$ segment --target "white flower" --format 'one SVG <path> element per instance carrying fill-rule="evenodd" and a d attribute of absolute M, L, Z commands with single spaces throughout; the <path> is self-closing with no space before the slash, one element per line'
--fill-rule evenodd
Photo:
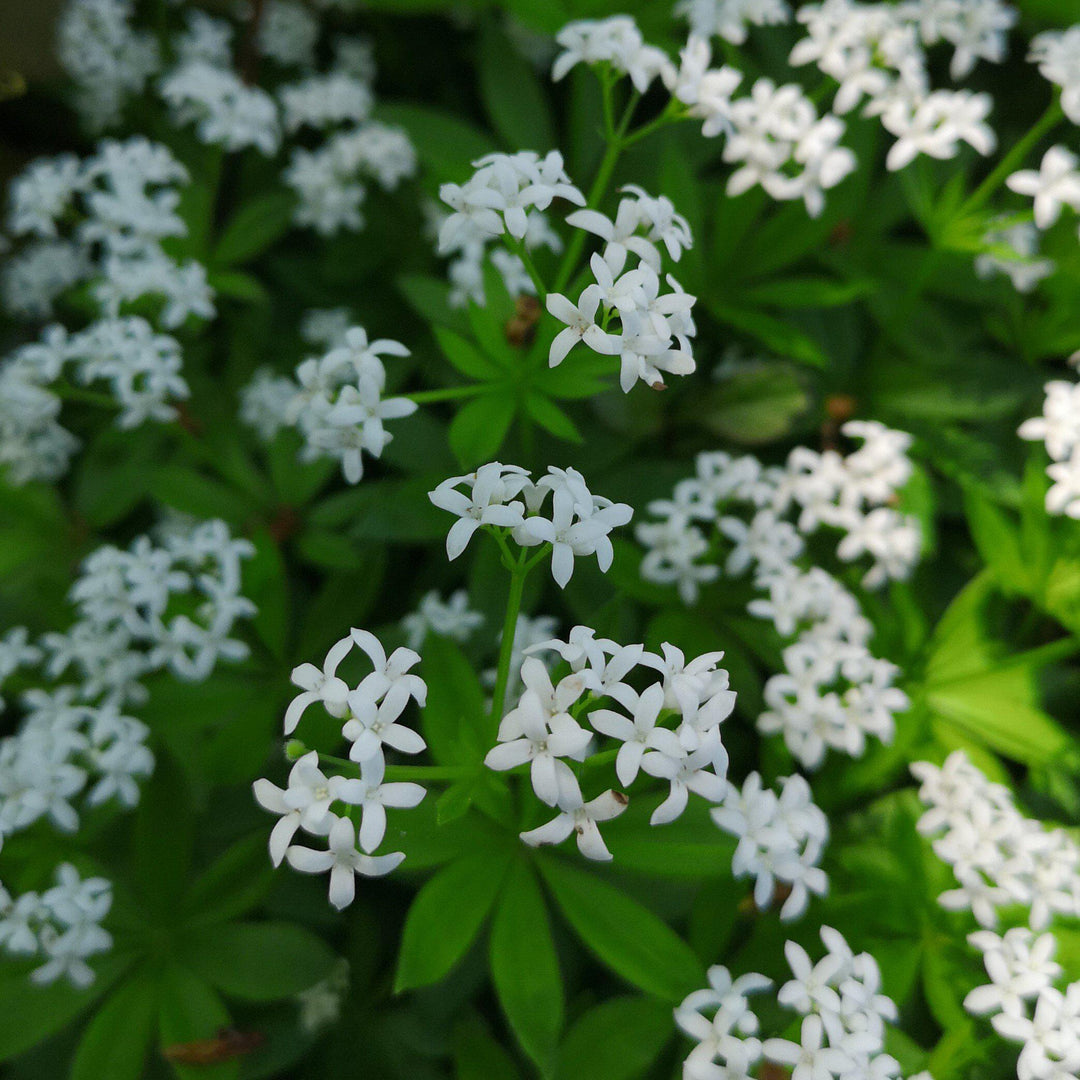
<path fill-rule="evenodd" d="M 400 683 L 392 688 L 380 702 L 367 690 L 360 688 L 350 691 L 347 698 L 349 716 L 342 728 L 342 735 L 352 743 L 349 756 L 353 761 L 361 763 L 381 754 L 383 744 L 404 753 L 417 754 L 426 748 L 426 742 L 416 731 L 396 722 L 404 710 L 409 699 L 409 687 Z"/>
<path fill-rule="evenodd" d="M 408 646 L 412 649 L 419 649 L 430 632 L 462 644 L 485 622 L 483 614 L 469 609 L 469 595 L 465 589 L 455 591 L 446 601 L 434 590 L 427 592 L 421 600 L 418 610 L 402 618 L 402 627 L 406 633 Z"/>
<path fill-rule="evenodd" d="M 605 862 L 612 858 L 601 836 L 596 822 L 609 820 L 621 814 L 627 808 L 628 798 L 619 792 L 609 790 L 587 803 L 580 802 L 580 798 L 568 805 L 558 804 L 561 812 L 558 816 L 540 827 L 521 833 L 521 839 L 530 846 L 562 843 L 572 833 L 576 834 L 578 848 L 585 857 Z"/>
<path fill-rule="evenodd" d="M 683 751 L 675 732 L 656 725 L 664 705 L 664 687 L 657 682 L 638 695 L 628 688 L 618 695 L 620 699 L 626 698 L 628 708 L 632 713 L 632 719 L 608 709 L 595 710 L 589 714 L 589 722 L 595 730 L 618 740 L 622 743 L 616 758 L 616 773 L 621 783 L 626 787 L 634 781 L 641 766 L 643 756 L 647 750 L 654 750 L 676 761 L 682 757 Z"/>
<path fill-rule="evenodd" d="M 618 338 L 602 330 L 595 320 L 601 299 L 600 285 L 592 284 L 584 289 L 576 306 L 559 293 L 549 293 L 546 299 L 547 310 L 557 319 L 567 326 L 553 340 L 549 353 L 549 366 L 554 367 L 559 365 L 577 342 L 583 342 L 596 352 L 606 355 L 615 355 L 619 350 Z"/>
<path fill-rule="evenodd" d="M 580 754 L 590 742 L 591 733 L 581 727 L 565 710 L 552 714 L 536 690 L 526 689 L 517 708 L 507 715 L 500 724 L 499 743 L 485 756 L 485 764 L 493 770 L 502 771 L 529 763 L 531 783 L 537 796 L 548 805 L 573 805 L 580 800 L 580 792 L 575 776 L 561 758 Z"/>
<path fill-rule="evenodd" d="M 1057 221 L 1063 206 L 1067 205 L 1076 210 L 1080 210 L 1080 173 L 1077 169 L 1078 161 L 1077 156 L 1061 145 L 1055 145 L 1045 152 L 1039 170 L 1022 170 L 1009 176 L 1006 181 L 1008 187 L 1019 194 L 1033 197 L 1035 224 L 1041 229 L 1047 229 Z"/>
<path fill-rule="evenodd" d="M 331 715 L 340 717 L 347 714 L 346 698 L 350 687 L 336 675 L 337 668 L 353 647 L 354 639 L 350 636 L 339 641 L 329 649 L 321 670 L 308 662 L 293 669 L 290 678 L 302 691 L 289 705 L 284 718 L 284 733 L 289 736 L 296 728 L 303 713 L 309 705 L 316 701 L 321 701 Z"/>
<path fill-rule="evenodd" d="M 459 520 L 451 527 L 447 539 L 447 555 L 450 560 L 457 558 L 464 550 L 475 531 L 484 525 L 508 528 L 520 525 L 524 518 L 524 508 L 520 503 L 512 502 L 527 481 L 528 473 L 524 470 L 493 461 L 467 476 L 449 478 L 428 494 L 429 498 L 435 506 L 458 516 Z M 467 482 L 471 485 L 468 496 L 457 490 L 460 485 Z"/>
<path fill-rule="evenodd" d="M 393 871 L 405 857 L 401 852 L 375 856 L 364 854 L 357 849 L 353 823 L 347 818 L 339 817 L 330 828 L 328 836 L 329 851 L 317 851 L 305 847 L 291 846 L 287 852 L 288 863 L 295 869 L 304 873 L 323 873 L 330 870 L 329 900 L 334 907 L 341 910 L 350 904 L 355 896 L 355 876 L 381 876 Z"/>
<path fill-rule="evenodd" d="M 417 806 L 426 795 L 425 789 L 418 784 L 406 782 L 384 783 L 385 763 L 381 754 L 361 761 L 361 775 L 359 779 L 338 777 L 337 796 L 341 801 L 360 808 L 362 817 L 358 837 L 361 849 L 369 854 L 377 848 L 384 838 L 386 829 L 386 807 L 409 808 Z"/>

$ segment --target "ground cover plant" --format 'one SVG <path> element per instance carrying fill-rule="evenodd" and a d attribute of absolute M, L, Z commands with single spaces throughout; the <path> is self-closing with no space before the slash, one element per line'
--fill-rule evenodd
<path fill-rule="evenodd" d="M 786 0 L 249 0 L 65 0 L 56 17 L 54 74 L 2 73 L 4 203 L 0 284 L 0 1058 L 11 1080 L 336 1078 L 614 1080 L 1074 1080 L 1080 1073 L 1080 722 L 1080 9 L 1065 0 L 834 0 L 789 6 Z"/>

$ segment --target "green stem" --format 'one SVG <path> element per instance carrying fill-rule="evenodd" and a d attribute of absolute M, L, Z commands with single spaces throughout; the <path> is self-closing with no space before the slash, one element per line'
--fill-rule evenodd
<path fill-rule="evenodd" d="M 637 104 L 640 95 L 635 91 L 631 96 L 618 127 L 608 136 L 606 149 L 586 202 L 586 208 L 595 210 L 603 199 L 611 180 L 617 162 L 625 143 L 625 133 Z M 581 257 L 588 235 L 585 231 L 580 229 L 575 231 L 561 264 L 551 291 L 561 293 L 567 286 Z"/>
<path fill-rule="evenodd" d="M 476 384 L 464 386 L 453 387 L 408 393 L 401 396 L 419 404 L 423 404 L 472 397 L 483 393 L 489 389 L 486 385 Z"/>
<path fill-rule="evenodd" d="M 964 217 L 979 209 L 1016 169 L 1024 160 L 1037 143 L 1065 117 L 1056 94 L 1044 113 L 1024 137 L 1017 141 L 1011 149 L 962 206 L 958 216 Z"/>
<path fill-rule="evenodd" d="M 507 688 L 509 680 L 510 666 L 517 623 L 520 610 L 524 586 L 531 564 L 527 557 L 527 552 L 523 550 L 512 570 L 506 613 L 504 618 L 496 680 L 493 694 L 490 718 L 493 726 L 497 725 L 504 715 Z"/>

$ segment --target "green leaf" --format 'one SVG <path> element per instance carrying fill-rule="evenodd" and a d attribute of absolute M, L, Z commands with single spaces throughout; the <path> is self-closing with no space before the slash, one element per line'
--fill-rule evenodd
<path fill-rule="evenodd" d="M 532 66 L 490 18 L 483 25 L 480 42 L 479 80 L 482 100 L 494 127 L 510 149 L 528 148 L 542 153 L 556 145 L 544 89 Z"/>
<path fill-rule="evenodd" d="M 163 970 L 160 983 L 159 1030 L 162 1050 L 181 1044 L 213 1039 L 220 1030 L 229 1028 L 231 1024 L 229 1013 L 217 992 L 203 979 L 186 967 L 173 962 Z M 235 1060 L 218 1064 L 196 1065 L 172 1063 L 176 1075 L 182 1080 L 236 1080 L 239 1073 L 239 1062 Z"/>
<path fill-rule="evenodd" d="M 224 228 L 211 256 L 211 263 L 224 268 L 249 261 L 267 249 L 290 229 L 296 198 L 291 192 L 277 191 L 245 200 Z"/>
<path fill-rule="evenodd" d="M 672 1003 L 680 1002 L 692 990 L 705 984 L 704 967 L 688 945 L 654 914 L 621 891 L 590 874 L 552 859 L 544 859 L 540 864 L 545 879 L 566 918 L 585 944 L 610 968 L 629 982 L 648 993 Z"/>
<path fill-rule="evenodd" d="M 200 928 L 185 939 L 182 951 L 185 961 L 196 973 L 231 998 L 260 1002 L 289 998 L 321 981 L 330 974 L 336 959 L 335 955 L 320 937 L 294 923 L 268 921 L 229 923 Z"/>
<path fill-rule="evenodd" d="M 359 568 L 364 560 L 364 553 L 360 544 L 351 536 L 325 529 L 309 526 L 296 540 L 297 550 L 304 560 L 313 565 L 332 570 L 353 570 Z"/>
<path fill-rule="evenodd" d="M 545 430 L 557 438 L 579 444 L 585 441 L 574 423 L 564 410 L 549 398 L 534 392 L 525 399 L 525 411 Z"/>
<path fill-rule="evenodd" d="M 289 610 L 286 568 L 279 548 L 267 531 L 261 530 L 250 538 L 255 547 L 255 554 L 243 564 L 243 595 L 253 602 L 258 610 L 251 621 L 255 631 L 274 656 L 280 659 L 284 652 L 288 632 Z"/>
<path fill-rule="evenodd" d="M 268 857 L 266 836 L 259 833 L 240 839 L 227 849 L 190 887 L 183 899 L 181 909 L 187 926 L 198 926 L 231 919 L 251 909 L 263 898 L 272 883 L 272 868 Z"/>
<path fill-rule="evenodd" d="M 43 987 L 29 983 L 25 965 L 13 965 L 8 961 L 0 979 L 0 1014 L 4 1018 L 0 1028 L 0 1061 L 5 1061 L 29 1049 L 60 1030 L 104 995 L 131 963 L 130 957 L 111 954 L 92 962 L 96 980 L 86 989 L 75 989 L 65 979 Z"/>
<path fill-rule="evenodd" d="M 454 368 L 465 375 L 480 381 L 489 381 L 505 376 L 505 371 L 490 358 L 484 355 L 462 336 L 444 328 L 434 327 L 433 331 L 444 355 Z"/>
<path fill-rule="evenodd" d="M 145 974 L 139 974 L 125 982 L 112 993 L 85 1029 L 74 1056 L 70 1080 L 138 1080 L 142 1076 L 145 1059 L 152 1039 L 157 1006 L 156 987 L 153 980 Z"/>
<path fill-rule="evenodd" d="M 828 358 L 814 339 L 790 323 L 758 311 L 749 310 L 715 300 L 708 300 L 707 305 L 714 316 L 723 322 L 754 337 L 780 357 L 799 361 L 817 367 L 828 367 Z"/>
<path fill-rule="evenodd" d="M 450 306 L 449 299 L 451 286 L 442 279 L 420 275 L 406 275 L 397 279 L 397 286 L 409 304 L 425 321 L 434 326 L 442 326 L 460 333 L 468 332 L 469 324 L 464 312 Z"/>
<path fill-rule="evenodd" d="M 1021 551 L 1019 533 L 1008 515 L 972 486 L 968 485 L 964 491 L 964 509 L 975 544 L 987 565 L 992 571 L 999 586 L 1010 591 L 1022 588 L 1029 578 L 1029 569 Z"/>
<path fill-rule="evenodd" d="M 519 860 L 514 866 L 501 895 L 492 923 L 489 958 L 495 991 L 507 1020 L 525 1051 L 537 1064 L 545 1077 L 553 1075 L 557 1043 L 563 1021 L 563 993 L 561 975 L 548 920 L 545 901 L 529 864 Z"/>
<path fill-rule="evenodd" d="M 518 1080 L 519 1073 L 512 1059 L 494 1038 L 478 1014 L 473 1013 L 455 1026 L 453 1037 L 453 1052 L 455 1072 L 455 1080 Z"/>
<path fill-rule="evenodd" d="M 395 991 L 399 992 L 439 981 L 457 964 L 477 935 L 495 899 L 506 872 L 507 854 L 487 851 L 463 857 L 445 867 L 426 883 L 414 899 L 405 922 L 395 980 Z"/>
<path fill-rule="evenodd" d="M 251 303 L 270 304 L 270 296 L 263 284 L 254 276 L 245 272 L 232 270 L 211 270 L 208 274 L 208 283 L 220 296 Z"/>
<path fill-rule="evenodd" d="M 177 510 L 203 519 L 220 518 L 230 523 L 237 524 L 245 520 L 256 508 L 251 499 L 236 489 L 185 466 L 162 466 L 157 470 L 149 486 L 156 498 Z"/>
<path fill-rule="evenodd" d="M 807 394 L 794 370 L 787 364 L 770 364 L 738 372 L 721 384 L 706 390 L 695 398 L 687 416 L 722 437 L 750 445 L 775 441 L 790 430 L 795 419 L 807 409 L 808 401 Z"/>
<path fill-rule="evenodd" d="M 362 484 L 355 489 L 327 497 L 312 508 L 308 515 L 309 523 L 320 530 L 345 529 L 349 536 L 357 540 L 388 542 L 424 542 L 444 538 L 449 525 L 446 513 L 433 506 L 426 495 L 444 477 L 428 476 L 401 481 L 381 480 Z"/>
<path fill-rule="evenodd" d="M 450 426 L 449 437 L 451 448 L 463 468 L 471 468 L 493 459 L 498 452 L 508 432 L 517 407 L 513 399 L 501 395 L 489 394 L 470 401 L 456 414 Z"/>
<path fill-rule="evenodd" d="M 427 703 L 422 712 L 423 733 L 435 760 L 444 764 L 479 762 L 486 752 L 485 739 L 486 720 L 485 695 L 473 667 L 455 642 L 435 635 L 429 635 L 424 645 L 420 671 L 428 685 Z"/>
<path fill-rule="evenodd" d="M 559 1051 L 558 1080 L 575 1080 L 586 1077 L 590 1080 L 632 1080 L 646 1072 L 675 1034 L 670 1007 L 663 1002 L 641 997 L 617 997 L 606 1001 L 587 1012 L 569 1031 Z"/>
<path fill-rule="evenodd" d="M 807 275 L 798 277 L 776 278 L 763 282 L 746 286 L 739 294 L 739 299 L 755 306 L 760 305 L 784 308 L 824 308 L 845 305 L 873 291 L 876 283 L 868 280 L 840 281 L 829 278 Z"/>

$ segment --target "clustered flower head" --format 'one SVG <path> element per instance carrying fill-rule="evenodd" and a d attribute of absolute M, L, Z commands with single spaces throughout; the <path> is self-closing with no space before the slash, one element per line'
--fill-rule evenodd
<path fill-rule="evenodd" d="M 757 723 L 762 733 L 782 733 L 789 749 L 804 767 L 817 768 L 829 748 L 861 757 L 868 736 L 891 742 L 894 730 L 893 714 L 908 707 L 907 697 L 893 684 L 899 670 L 888 661 L 874 657 L 867 647 L 873 629 L 856 600 L 835 577 L 816 565 L 804 571 L 797 561 L 804 551 L 803 536 L 825 526 L 846 530 L 836 549 L 842 562 L 870 554 L 876 561 L 863 580 L 868 587 L 909 574 L 918 557 L 921 536 L 917 522 L 887 505 L 909 478 L 912 467 L 906 453 L 910 438 L 874 422 L 849 421 L 842 431 L 864 442 L 845 458 L 835 451 L 817 452 L 801 446 L 792 451 L 784 468 L 767 468 L 752 456 L 733 458 L 722 452 L 699 454 L 695 477 L 678 483 L 671 499 L 651 503 L 648 510 L 662 521 L 638 525 L 637 537 L 647 550 L 641 565 L 642 577 L 660 584 L 676 584 L 685 603 L 695 603 L 700 587 L 720 577 L 721 552 L 728 547 L 723 571 L 734 577 L 752 570 L 755 587 L 765 595 L 750 601 L 748 612 L 771 621 L 782 638 L 795 639 L 782 653 L 785 671 L 770 678 L 765 687 L 766 710 Z M 749 504 L 754 516 L 749 521 L 725 512 L 732 504 Z"/>
<path fill-rule="evenodd" d="M 214 314 L 213 293 L 207 283 L 205 269 L 194 261 L 180 263 L 165 254 L 162 244 L 166 239 L 185 236 L 188 228 L 177 212 L 181 185 L 189 183 L 188 173 L 166 147 L 135 136 L 125 141 L 103 140 L 94 155 L 82 161 L 72 155 L 36 159 L 10 186 L 6 227 L 11 235 L 28 240 L 5 271 L 5 302 L 10 309 L 23 314 L 47 316 L 60 293 L 81 280 L 94 280 L 93 292 L 104 314 L 114 318 L 122 305 L 152 294 L 165 299 L 159 318 L 166 328 L 178 327 L 194 314 L 206 319 Z M 80 272 L 74 279 L 61 279 L 49 261 L 40 264 L 38 252 L 68 250 Z M 40 268 L 41 278 L 34 282 L 30 273 Z"/>
<path fill-rule="evenodd" d="M 253 147 L 271 157 L 279 147 L 281 136 L 275 103 L 267 92 L 256 86 L 247 85 L 230 67 L 214 64 L 202 59 L 194 59 L 173 70 L 161 80 L 159 90 L 177 126 L 194 125 L 200 141 L 221 146 L 229 152 Z"/>
<path fill-rule="evenodd" d="M 496 268 L 509 295 L 535 295 L 536 288 L 519 254 L 502 247 L 489 250 L 491 243 L 501 237 L 509 237 L 511 243 L 520 243 L 527 253 L 543 247 L 558 253 L 563 244 L 552 228 L 546 212 L 557 198 L 582 206 L 586 199 L 566 175 L 562 155 L 554 150 L 543 156 L 527 150 L 512 154 L 493 153 L 473 162 L 474 174 L 463 184 L 447 183 L 440 186 L 440 199 L 450 212 L 434 207 L 431 213 L 438 235 L 438 252 L 454 257 L 448 272 L 452 284 L 451 303 L 460 307 L 471 301 L 483 305 L 486 300 L 484 277 L 485 258 Z"/>
<path fill-rule="evenodd" d="M 813 63 L 839 84 L 832 109 L 844 115 L 864 101 L 863 115 L 880 117 L 883 127 L 896 138 L 885 160 L 888 170 L 902 169 L 920 154 L 943 160 L 955 157 L 963 141 L 985 156 L 996 147 L 996 136 L 986 120 L 992 106 L 990 95 L 966 90 L 933 89 L 926 49 L 943 41 L 954 46 L 950 71 L 954 80 L 968 76 L 979 59 L 997 63 L 1005 58 L 1008 31 L 1016 19 L 1016 12 L 1000 0 L 953 0 L 949 3 L 920 0 L 902 3 L 861 3 L 856 0 L 827 0 L 799 8 L 796 18 L 806 26 L 807 36 L 795 45 L 789 59 L 794 66 Z"/>
<path fill-rule="evenodd" d="M 754 902 L 759 911 L 768 908 L 774 899 L 778 883 L 790 891 L 779 909 L 782 920 L 796 919 L 805 912 L 811 894 L 824 895 L 828 886 L 826 874 L 818 865 L 829 835 L 828 818 L 813 802 L 809 784 L 798 774 L 781 779 L 779 794 L 763 787 L 760 775 L 752 771 L 741 788 L 729 782 L 722 804 L 711 811 L 717 826 L 739 839 L 731 867 L 736 878 L 750 876 L 755 877 Z"/>
<path fill-rule="evenodd" d="M 790 21 L 791 10 L 786 0 L 680 0 L 675 9 L 676 13 L 688 20 L 692 34 L 706 38 L 718 36 L 733 44 L 743 44 L 747 37 L 747 25 L 760 26 L 781 24 Z"/>
<path fill-rule="evenodd" d="M 27 891 L 14 897 L 0 884 L 0 948 L 13 958 L 40 958 L 45 962 L 30 973 L 31 982 L 37 985 L 48 985 L 65 976 L 75 988 L 82 989 L 94 982 L 95 974 L 85 961 L 111 949 L 112 937 L 101 925 L 112 905 L 112 887 L 108 881 L 99 877 L 82 878 L 73 864 L 63 863 L 56 868 L 54 885 L 43 892 Z"/>
<path fill-rule="evenodd" d="M 627 393 L 639 379 L 662 390 L 664 373 L 683 375 L 696 370 L 690 340 L 697 332 L 691 313 L 695 298 L 685 293 L 671 274 L 664 276 L 669 290 L 662 293 L 661 246 L 675 262 L 693 244 L 689 225 L 666 197 L 653 197 L 632 184 L 624 189 L 614 221 L 595 210 L 579 210 L 567 216 L 567 223 L 600 237 L 605 242 L 603 250 L 592 255 L 590 264 L 593 280 L 585 287 L 576 304 L 561 294 L 551 292 L 546 299 L 547 310 L 566 327 L 555 336 L 549 351 L 549 366 L 559 366 L 577 343 L 583 343 L 596 353 L 620 357 L 620 387 Z M 634 257 L 634 264 L 627 268 L 628 257 Z"/>
<path fill-rule="evenodd" d="M 744 17 L 760 22 L 775 21 L 760 3 L 729 3 L 707 12 L 697 3 L 688 9 L 694 29 L 676 65 L 663 51 L 645 44 L 635 23 L 629 16 L 616 16 L 603 20 L 585 20 L 568 24 L 556 37 L 563 50 L 554 63 L 553 76 L 557 81 L 579 63 L 598 65 L 628 76 L 641 93 L 658 77 L 672 96 L 669 110 L 675 115 L 702 119 L 705 137 L 725 136 L 724 160 L 740 166 L 728 180 L 728 194 L 738 195 L 759 184 L 777 200 L 803 199 L 810 215 L 819 216 L 824 206 L 824 191 L 837 185 L 856 167 L 854 153 L 839 144 L 846 126 L 834 115 L 819 116 L 813 103 L 796 83 L 778 87 L 767 77 L 756 80 L 749 95 L 733 98 L 743 74 L 726 65 L 713 69 L 708 35 L 723 25 L 729 37 L 736 24 L 741 30 Z"/>
<path fill-rule="evenodd" d="M 1022 1045 L 1016 1073 L 1021 1080 L 1066 1080 L 1080 1071 L 1080 981 L 1074 981 L 1063 991 L 1054 985 L 1064 970 L 1053 958 L 1059 942 L 1050 928 L 1054 918 L 1080 919 L 1080 846 L 1062 829 L 1046 829 L 1041 822 L 1026 817 L 1016 808 L 1011 791 L 991 781 L 960 751 L 953 752 L 940 767 L 924 761 L 911 765 L 912 772 L 921 784 L 919 797 L 928 807 L 918 824 L 919 832 L 934 837 L 933 848 L 938 857 L 952 866 L 959 887 L 942 894 L 938 901 L 949 910 L 969 910 L 982 928 L 968 936 L 969 943 L 981 952 L 990 982 L 969 992 L 963 1004 L 974 1015 L 989 1015 L 996 1032 L 1008 1040 Z M 1028 909 L 1028 924 L 996 933 L 1002 909 L 1018 904 Z"/>
<path fill-rule="evenodd" d="M 133 0 L 69 0 L 60 16 L 57 27 L 57 53 L 61 64 L 75 84 L 75 103 L 88 126 L 97 131 L 119 121 L 125 102 L 142 92 L 148 81 L 159 70 L 160 58 L 157 41 L 151 32 L 134 28 L 132 22 L 135 6 Z"/>
<path fill-rule="evenodd" d="M 434 505 L 459 517 L 447 536 L 447 557 L 453 561 L 463 552 L 476 531 L 482 527 L 498 528 L 500 543 L 505 532 L 522 549 L 550 544 L 552 576 L 561 589 L 566 586 L 573 573 L 575 558 L 595 555 L 600 569 L 606 573 L 613 561 L 613 549 L 609 536 L 613 529 L 630 522 L 632 508 L 592 494 L 579 471 L 548 466 L 547 474 L 534 483 L 528 470 L 493 461 L 468 474 L 448 478 L 428 495 Z M 467 485 L 467 493 L 458 489 Z"/>
<path fill-rule="evenodd" d="M 44 634 L 41 642 L 48 654 L 47 671 L 53 678 L 70 669 L 82 677 L 81 697 L 103 696 L 109 702 L 140 701 L 146 696 L 138 681 L 148 673 L 165 668 L 184 681 L 203 681 L 220 659 L 243 661 L 250 651 L 245 643 L 230 636 L 238 619 L 251 617 L 257 611 L 251 601 L 241 595 L 241 563 L 255 552 L 249 541 L 232 537 L 225 522 L 213 520 L 194 524 L 181 521 L 165 529 L 157 544 L 148 536 L 138 537 L 127 550 L 103 545 L 88 557 L 70 594 L 80 616 L 67 633 Z M 184 611 L 174 612 L 179 597 L 197 598 L 198 604 L 183 603 Z"/>
<path fill-rule="evenodd" d="M 416 411 L 416 403 L 404 397 L 385 397 L 386 371 L 382 356 L 406 357 L 410 353 L 402 343 L 388 339 L 370 340 L 363 327 L 350 327 L 338 343 L 322 356 L 308 358 L 296 368 L 295 377 L 275 376 L 262 370 L 242 393 L 241 417 L 269 440 L 283 427 L 295 427 L 305 441 L 300 457 L 306 462 L 328 457 L 340 461 L 344 478 L 353 485 L 363 478 L 363 454 L 378 458 L 393 437 L 383 422 L 406 417 Z"/>
<path fill-rule="evenodd" d="M 1080 211 L 1080 161 L 1074 153 L 1061 145 L 1054 145 L 1046 151 L 1037 170 L 1027 169 L 1011 174 L 1006 181 L 1008 187 L 1015 192 L 1033 198 L 1033 214 L 1036 227 L 1045 231 L 1057 222 L 1064 207 L 1068 206 L 1074 211 Z"/>
<path fill-rule="evenodd" d="M 533 646 L 528 652 L 555 651 L 569 664 L 570 672 L 554 684 L 546 666 L 534 655 L 524 660 L 520 676 L 524 689 L 516 705 L 501 719 L 497 745 L 486 754 L 485 763 L 497 772 L 528 765 L 531 786 L 539 799 L 560 812 L 554 820 L 521 835 L 531 845 L 558 843 L 576 832 L 580 852 L 592 859 L 611 859 L 596 824 L 622 813 L 629 800 L 624 793 L 608 790 L 586 802 L 578 776 L 567 761 L 579 762 L 584 775 L 604 736 L 618 744 L 614 770 L 622 787 L 630 786 L 641 771 L 668 784 L 667 797 L 654 809 L 649 822 L 657 826 L 677 819 L 685 809 L 691 792 L 717 804 L 725 797 L 728 756 L 720 735 L 720 725 L 734 709 L 735 693 L 729 689 L 728 672 L 717 666 L 724 653 L 709 653 L 688 661 L 680 650 L 665 642 L 658 654 L 647 652 L 641 644 L 622 646 L 584 626 L 576 626 L 565 641 L 553 640 Z M 654 679 L 640 692 L 630 682 L 634 675 Z"/>
<path fill-rule="evenodd" d="M 684 1062 L 684 1080 L 750 1080 L 760 1062 L 791 1070 L 792 1080 L 886 1080 L 900 1075 L 900 1063 L 884 1052 L 885 1022 L 898 1019 L 894 1002 L 881 992 L 881 976 L 876 960 L 868 953 L 855 954 L 841 933 L 827 926 L 820 929 L 827 954 L 814 964 L 804 949 L 792 940 L 785 944 L 785 954 L 793 977 L 776 992 L 776 1003 L 803 1018 L 797 1041 L 786 1038 L 760 1038 L 760 1020 L 748 996 L 769 990 L 772 981 L 755 972 L 733 978 L 727 968 L 719 964 L 709 969 L 709 988 L 693 992 L 675 1011 L 676 1024 L 697 1043 Z"/>
<path fill-rule="evenodd" d="M 943 906 L 951 910 L 970 910 L 981 927 L 997 927 L 1000 909 L 1017 903 L 1029 909 L 1030 927 L 1043 931 L 1055 916 L 1080 918 L 1080 847 L 1063 829 L 1045 829 L 1041 822 L 1025 817 L 1015 806 L 1011 792 L 1002 785 L 989 781 L 961 751 L 954 751 L 940 767 L 924 761 L 912 765 L 913 774 L 920 782 L 919 798 L 929 806 L 917 825 L 921 833 L 935 837 L 932 845 L 937 856 L 952 866 L 959 885 L 939 898 Z"/>
<path fill-rule="evenodd" d="M 1027 419 L 1019 426 L 1018 433 L 1023 439 L 1043 442 L 1051 461 L 1046 470 L 1048 476 L 1053 482 L 1045 497 L 1045 510 L 1051 514 L 1080 518 L 1080 383 L 1063 380 L 1053 380 L 1045 384 L 1042 416 Z"/>
<path fill-rule="evenodd" d="M 399 721 L 411 699 L 424 706 L 428 689 L 422 678 L 410 670 L 421 660 L 412 649 L 400 648 L 387 656 L 380 642 L 369 632 L 355 628 L 329 650 L 321 668 L 307 662 L 294 669 L 291 680 L 302 690 L 285 711 L 284 732 L 293 735 L 308 708 L 318 702 L 328 715 L 341 722 L 341 735 L 350 745 L 348 757 L 356 768 L 324 773 L 318 751 L 304 752 L 293 764 L 285 790 L 263 778 L 254 783 L 254 793 L 261 806 L 280 817 L 270 836 L 270 854 L 275 867 L 286 859 L 293 868 L 304 873 L 330 872 L 329 900 L 338 910 L 349 905 L 355 897 L 355 876 L 381 876 L 395 869 L 405 857 L 401 852 L 373 854 L 384 840 L 387 825 L 386 808 L 416 807 L 427 792 L 416 783 L 386 781 L 386 749 L 417 755 L 427 746 L 419 733 Z M 352 687 L 337 672 L 354 648 L 367 655 L 374 669 Z M 327 849 L 316 849 L 292 843 L 298 831 L 326 841 Z"/>

